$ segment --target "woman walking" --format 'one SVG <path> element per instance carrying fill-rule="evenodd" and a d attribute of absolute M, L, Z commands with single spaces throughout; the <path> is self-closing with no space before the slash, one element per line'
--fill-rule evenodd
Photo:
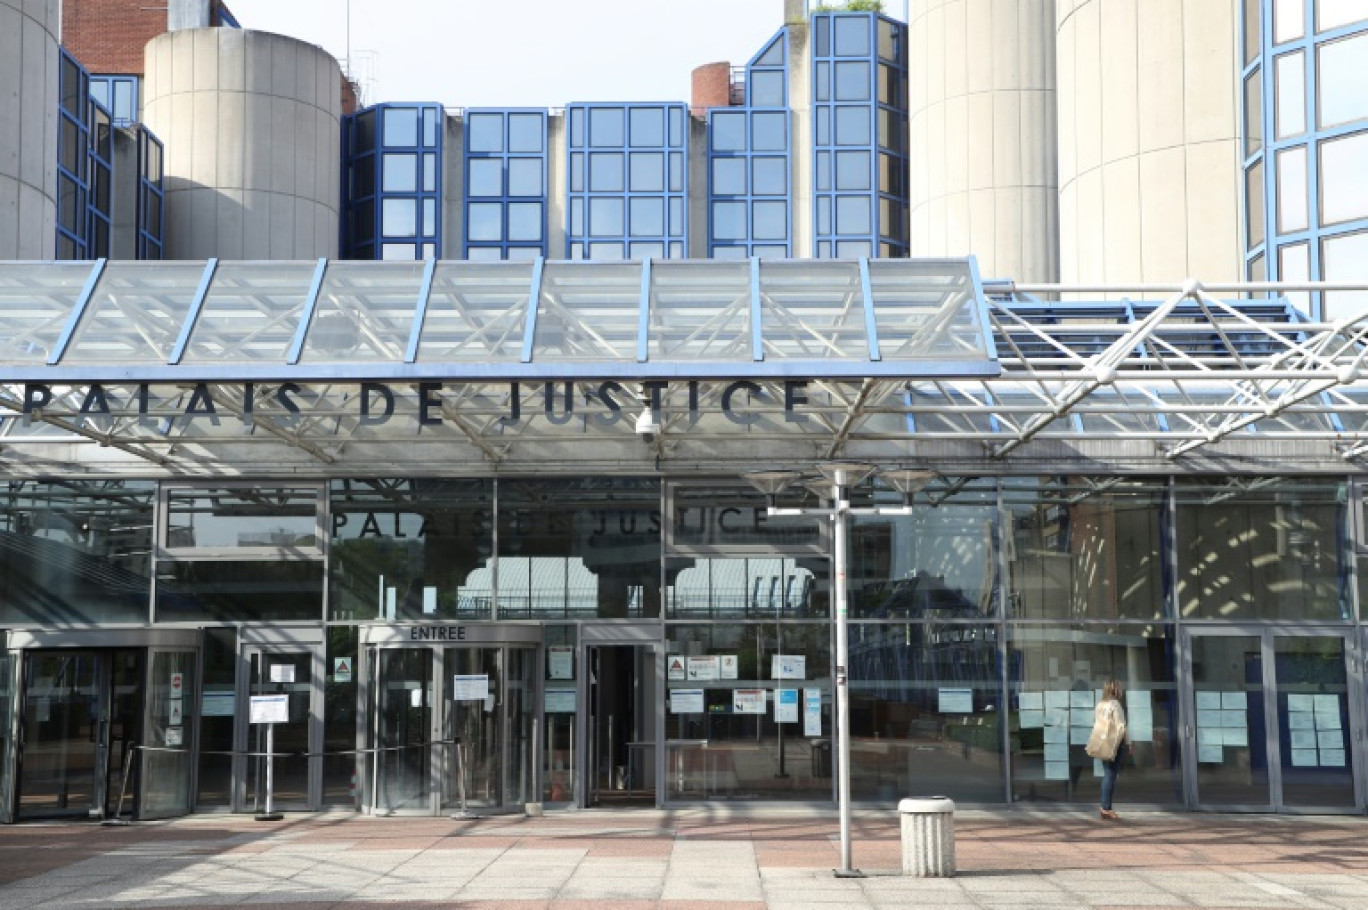
<path fill-rule="evenodd" d="M 1095 707 L 1095 724 L 1086 747 L 1087 754 L 1102 761 L 1103 771 L 1100 804 L 1100 817 L 1107 820 L 1118 820 L 1119 816 L 1112 808 L 1116 780 L 1127 749 L 1125 712 L 1122 706 L 1123 689 L 1117 680 L 1108 680 L 1104 686 L 1101 700 Z"/>

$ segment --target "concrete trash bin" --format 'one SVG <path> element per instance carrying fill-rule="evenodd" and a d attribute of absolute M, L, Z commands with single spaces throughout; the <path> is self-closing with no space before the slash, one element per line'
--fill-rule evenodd
<path fill-rule="evenodd" d="M 898 806 L 901 824 L 901 849 L 903 874 L 919 877 L 952 877 L 955 873 L 954 804 L 951 799 L 940 796 L 902 799 Z"/>

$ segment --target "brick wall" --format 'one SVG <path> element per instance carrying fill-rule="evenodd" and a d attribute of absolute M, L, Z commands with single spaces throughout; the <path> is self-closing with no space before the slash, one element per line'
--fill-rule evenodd
<path fill-rule="evenodd" d="M 143 75 L 143 48 L 147 41 L 166 30 L 167 16 L 164 4 L 142 0 L 63 0 L 61 42 L 91 73 Z"/>
<path fill-rule="evenodd" d="M 708 109 L 716 107 L 725 107 L 731 105 L 731 67 L 729 62 L 715 62 L 695 68 L 692 73 L 691 112 L 694 117 L 704 117 Z"/>

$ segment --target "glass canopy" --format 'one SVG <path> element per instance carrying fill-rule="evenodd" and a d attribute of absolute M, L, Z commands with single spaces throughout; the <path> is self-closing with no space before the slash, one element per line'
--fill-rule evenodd
<path fill-rule="evenodd" d="M 880 261 L 470 262 L 210 262 L 98 262 L 87 265 L 0 263 L 0 363 L 11 380 L 39 382 L 122 380 L 135 382 L 276 380 L 311 381 L 428 378 L 455 381 L 537 380 L 575 378 L 988 377 L 999 373 L 972 260 Z"/>

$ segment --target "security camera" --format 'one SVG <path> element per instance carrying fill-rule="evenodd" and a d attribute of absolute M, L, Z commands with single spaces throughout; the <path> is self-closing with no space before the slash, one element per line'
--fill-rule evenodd
<path fill-rule="evenodd" d="M 648 443 L 653 442 L 660 431 L 660 425 L 651 409 L 647 408 L 637 418 L 635 424 L 635 432 Z"/>

